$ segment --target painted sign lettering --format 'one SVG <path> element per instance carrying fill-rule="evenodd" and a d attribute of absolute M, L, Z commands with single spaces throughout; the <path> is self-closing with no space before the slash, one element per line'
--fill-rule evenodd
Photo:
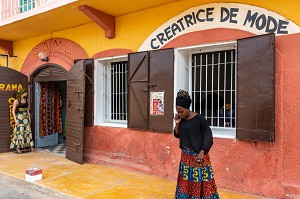
<path fill-rule="evenodd" d="M 3 91 L 17 91 L 22 89 L 22 84 L 6 84 L 0 83 L 0 92 Z"/>
<path fill-rule="evenodd" d="M 39 58 L 38 54 L 40 53 L 38 52 L 44 51 L 45 53 L 56 52 L 56 53 L 58 52 L 63 54 L 70 58 L 73 58 L 72 51 L 72 46 L 70 41 L 61 39 L 50 39 L 52 40 L 47 40 L 35 47 L 32 51 L 32 55 L 34 60 L 37 61 Z"/>
<path fill-rule="evenodd" d="M 15 121 L 12 113 L 13 105 L 13 104 L 15 100 L 15 98 L 9 98 L 8 101 L 9 106 L 10 118 L 9 116 L 10 120 L 9 118 L 10 124 L 10 126 L 12 129 L 13 130 L 14 129 L 15 123 Z M 12 130 L 12 133 L 10 136 L 10 139 L 13 139 L 13 132 Z"/>
<path fill-rule="evenodd" d="M 296 24 L 282 16 L 274 12 L 258 7 L 243 4 L 229 3 L 213 3 L 192 8 L 181 13 L 169 20 L 152 33 L 141 46 L 138 51 L 151 50 L 159 49 L 167 43 L 177 37 L 184 34 L 191 32 L 216 28 L 227 28 L 244 30 L 256 34 L 256 35 L 270 33 L 274 33 L 277 35 L 282 35 L 300 32 L 300 28 Z"/>

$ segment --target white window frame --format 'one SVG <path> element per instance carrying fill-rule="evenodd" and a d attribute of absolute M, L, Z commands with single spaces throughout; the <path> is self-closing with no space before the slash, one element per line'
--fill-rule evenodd
<path fill-rule="evenodd" d="M 175 49 L 175 55 L 174 78 L 174 96 L 176 96 L 179 89 L 183 89 L 191 92 L 192 86 L 192 79 L 189 75 L 189 71 L 191 67 L 192 61 L 192 54 L 199 53 L 211 52 L 216 51 L 222 51 L 235 49 L 236 54 L 237 52 L 236 45 L 236 41 L 230 41 L 228 42 L 216 43 L 201 45 L 185 47 Z M 222 127 L 215 127 L 211 126 L 214 138 L 215 137 L 236 139 L 236 128 Z M 176 112 L 176 106 L 174 101 L 174 112 Z M 237 60 L 235 60 L 236 65 L 235 70 L 237 69 Z M 236 83 L 236 89 L 237 87 L 237 82 L 235 79 Z M 236 79 L 237 74 L 234 78 Z"/>
<path fill-rule="evenodd" d="M 95 87 L 94 98 L 95 102 L 94 113 L 95 117 L 94 118 L 94 122 L 95 126 L 103 126 L 118 127 L 127 128 L 127 120 L 117 121 L 111 122 L 105 121 L 105 119 L 103 115 L 103 110 L 105 110 L 104 96 L 103 87 L 104 89 L 103 80 L 104 67 L 108 65 L 113 62 L 117 62 L 128 61 L 128 56 L 126 55 L 121 55 L 123 56 L 109 57 L 103 58 L 95 60 Z"/>

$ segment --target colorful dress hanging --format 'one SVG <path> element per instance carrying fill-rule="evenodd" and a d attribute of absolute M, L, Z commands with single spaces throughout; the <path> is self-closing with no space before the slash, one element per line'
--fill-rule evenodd
<path fill-rule="evenodd" d="M 40 82 L 40 113 L 39 117 L 40 121 L 39 120 L 40 126 L 40 137 L 46 136 L 55 133 L 62 133 L 62 129 L 61 110 L 62 104 L 61 95 L 59 89 L 58 84 L 54 82 Z"/>

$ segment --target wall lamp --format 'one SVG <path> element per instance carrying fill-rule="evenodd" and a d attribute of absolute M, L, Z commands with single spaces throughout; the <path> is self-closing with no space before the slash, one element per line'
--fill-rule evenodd
<path fill-rule="evenodd" d="M 40 53 L 39 51 L 39 55 L 40 61 L 43 61 L 48 62 L 49 60 L 49 58 L 47 56 L 45 52 L 41 51 Z"/>

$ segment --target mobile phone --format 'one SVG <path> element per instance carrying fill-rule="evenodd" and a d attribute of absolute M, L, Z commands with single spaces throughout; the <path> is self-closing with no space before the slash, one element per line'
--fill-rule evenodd
<path fill-rule="evenodd" d="M 174 114 L 174 118 L 176 119 L 180 119 L 180 115 L 176 114 Z"/>

